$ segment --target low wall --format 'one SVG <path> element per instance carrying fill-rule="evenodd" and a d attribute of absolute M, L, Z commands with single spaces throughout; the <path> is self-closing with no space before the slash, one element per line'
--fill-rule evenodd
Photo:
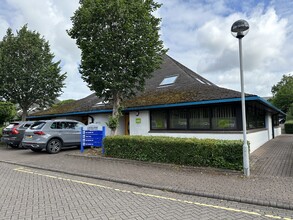
<path fill-rule="evenodd" d="M 282 129 L 280 125 L 279 127 L 275 127 L 274 129 L 274 133 L 275 137 L 276 137 L 282 134 Z"/>
<path fill-rule="evenodd" d="M 242 132 L 233 133 L 233 132 L 220 132 L 211 133 L 213 132 L 205 133 L 178 133 L 174 132 L 170 133 L 154 132 L 149 132 L 148 135 L 157 136 L 164 136 L 179 137 L 198 138 L 202 139 L 207 138 L 213 139 L 232 140 L 242 140 L 243 136 Z M 257 149 L 269 140 L 269 136 L 268 131 L 267 129 L 263 129 L 261 130 L 257 130 L 253 131 L 253 130 L 248 131 L 247 135 L 247 139 L 250 143 L 250 153 L 251 153 Z M 281 129 L 279 128 L 275 128 L 275 137 L 281 134 Z"/>
<path fill-rule="evenodd" d="M 263 130 L 259 131 L 253 132 L 247 134 L 247 139 L 250 143 L 250 153 L 251 153 L 257 149 L 269 140 L 268 130 Z"/>

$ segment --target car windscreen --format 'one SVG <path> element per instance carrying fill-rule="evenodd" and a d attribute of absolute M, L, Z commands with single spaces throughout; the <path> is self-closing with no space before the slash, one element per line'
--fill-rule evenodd
<path fill-rule="evenodd" d="M 18 128 L 24 129 L 27 129 L 29 127 L 33 124 L 32 122 L 28 122 L 23 124 Z"/>
<path fill-rule="evenodd" d="M 42 128 L 46 123 L 47 122 L 36 122 L 32 125 L 31 125 L 30 129 L 34 130 L 38 130 Z"/>

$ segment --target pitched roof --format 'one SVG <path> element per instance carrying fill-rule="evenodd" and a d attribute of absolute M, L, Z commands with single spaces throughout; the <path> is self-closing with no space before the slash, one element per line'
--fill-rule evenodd
<path fill-rule="evenodd" d="M 181 64 L 167 55 L 165 55 L 160 68 L 153 72 L 153 76 L 149 79 L 146 80 L 145 89 L 143 92 L 138 92 L 135 97 L 124 101 L 123 104 L 125 108 L 136 107 L 158 105 L 200 101 L 238 98 L 241 96 L 240 92 L 224 88 L 219 87 Z M 103 104 L 103 100 L 97 97 L 94 93 L 82 99 L 63 105 L 40 112 L 33 114 L 34 115 L 42 115 L 59 114 L 77 112 L 84 112 L 107 109 L 112 109 L 111 104 Z M 177 77 L 174 83 L 166 85 L 160 85 L 163 80 L 172 76 L 177 76 Z"/>
<path fill-rule="evenodd" d="M 240 92 L 235 91 L 219 87 L 214 84 L 186 67 L 170 57 L 166 56 L 163 63 L 160 69 L 153 72 L 153 77 L 146 81 L 146 88 L 144 92 L 138 93 L 138 95 L 130 100 L 127 100 L 126 105 L 127 107 L 144 106 L 162 104 L 167 104 L 185 102 L 193 102 L 207 100 L 211 100 L 240 97 L 241 96 Z M 160 86 L 160 84 L 164 78 L 171 76 L 177 76 L 178 76 L 174 84 L 164 86 Z"/>

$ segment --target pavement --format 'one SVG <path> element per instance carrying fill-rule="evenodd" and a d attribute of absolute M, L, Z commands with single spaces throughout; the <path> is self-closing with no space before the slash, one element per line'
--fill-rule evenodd
<path fill-rule="evenodd" d="M 243 176 L 242 172 L 211 168 L 203 168 L 144 162 L 110 158 L 98 156 L 93 156 L 83 153 L 77 150 L 65 150 L 57 154 L 50 155 L 45 152 L 36 153 L 29 150 L 0 147 L 0 162 L 12 164 L 51 171 L 55 171 L 68 174 L 105 180 L 120 183 L 186 194 L 245 203 L 272 207 L 293 210 L 293 135 L 281 135 L 265 144 L 250 155 L 251 175 L 248 177 Z"/>

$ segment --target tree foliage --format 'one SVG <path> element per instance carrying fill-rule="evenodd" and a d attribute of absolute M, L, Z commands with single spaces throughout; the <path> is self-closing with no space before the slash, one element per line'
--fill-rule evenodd
<path fill-rule="evenodd" d="M 54 54 L 50 52 L 49 43 L 37 32 L 28 30 L 27 25 L 25 25 L 14 35 L 9 27 L 0 44 L 0 77 L 2 81 L 0 87 L 0 95 L 4 100 L 19 104 L 19 105 L 23 112 L 22 120 L 25 120 L 27 115 L 28 110 L 34 103 L 42 107 L 52 104 L 56 98 L 61 94 L 61 90 L 64 85 L 63 82 L 66 77 L 66 73 L 60 75 L 60 61 L 54 62 Z"/>
<path fill-rule="evenodd" d="M 286 117 L 286 121 L 293 120 L 293 103 L 289 106 Z"/>
<path fill-rule="evenodd" d="M 280 82 L 273 86 L 271 92 L 272 90 L 273 97 L 270 101 L 277 107 L 281 109 L 282 111 L 287 112 L 289 108 L 289 107 L 293 102 L 293 76 L 289 75 L 288 76 L 284 75 L 283 76 Z"/>
<path fill-rule="evenodd" d="M 153 16 L 152 13 L 162 5 L 151 0 L 80 0 L 80 6 L 75 12 L 72 18 L 73 26 L 68 33 L 76 42 L 81 51 L 81 64 L 79 69 L 83 79 L 88 85 L 91 90 L 95 91 L 97 95 L 107 101 L 112 101 L 113 105 L 112 121 L 119 118 L 119 109 L 123 100 L 131 97 L 144 88 L 145 80 L 150 77 L 152 72 L 159 67 L 162 62 L 162 57 L 166 52 L 160 39 L 159 34 L 159 27 L 160 19 Z M 116 128 L 111 129 L 115 134 Z"/>
<path fill-rule="evenodd" d="M 16 115 L 16 108 L 14 104 L 13 103 L 0 101 L 0 126 L 3 125 L 4 122 L 7 122 L 13 119 Z"/>

